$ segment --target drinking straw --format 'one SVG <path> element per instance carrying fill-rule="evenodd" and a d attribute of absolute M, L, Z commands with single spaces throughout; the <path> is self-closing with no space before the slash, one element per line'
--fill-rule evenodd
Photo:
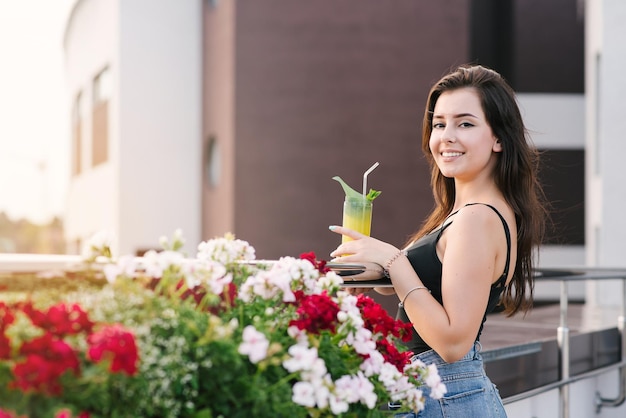
<path fill-rule="evenodd" d="M 379 162 L 376 162 L 364 173 L 363 178 L 363 196 L 365 199 L 367 192 L 367 177 L 379 164 Z"/>

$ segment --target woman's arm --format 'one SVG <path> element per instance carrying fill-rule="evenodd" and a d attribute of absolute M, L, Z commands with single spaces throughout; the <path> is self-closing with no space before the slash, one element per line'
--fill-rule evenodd
<path fill-rule="evenodd" d="M 400 251 L 391 245 L 340 227 L 335 227 L 333 231 L 348 235 L 355 239 L 339 246 L 331 255 L 336 257 L 346 253 L 344 260 L 348 262 L 370 261 L 378 263 L 389 269 L 395 291 L 400 300 L 404 300 L 404 308 L 414 327 L 427 344 L 431 347 L 446 361 L 453 362 L 463 357 L 471 347 L 476 337 L 486 309 L 491 284 L 503 269 L 496 270 L 496 260 L 501 249 L 507 250 L 501 222 L 489 207 L 469 206 L 455 214 L 454 223 L 448 227 L 440 240 L 437 250 L 443 265 L 442 278 L 442 305 L 425 289 L 410 290 L 424 285 L 405 256 L 396 257 L 391 266 L 386 264 Z"/>

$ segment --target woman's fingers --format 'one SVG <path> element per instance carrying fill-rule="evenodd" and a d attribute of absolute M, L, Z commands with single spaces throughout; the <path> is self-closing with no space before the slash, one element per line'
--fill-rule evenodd
<path fill-rule="evenodd" d="M 359 288 L 350 287 L 343 289 L 346 290 L 349 294 L 353 295 L 356 295 L 364 293 L 366 293 L 372 290 L 372 288 Z"/>
<path fill-rule="evenodd" d="M 328 227 L 330 231 L 343 235 L 345 235 L 353 239 L 360 239 L 365 237 L 367 236 L 351 229 L 340 226 L 334 225 L 332 225 Z"/>

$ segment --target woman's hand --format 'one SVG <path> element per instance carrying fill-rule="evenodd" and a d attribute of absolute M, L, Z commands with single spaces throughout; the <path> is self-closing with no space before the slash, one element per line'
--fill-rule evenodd
<path fill-rule="evenodd" d="M 397 254 L 399 249 L 389 244 L 347 228 L 333 225 L 328 228 L 333 232 L 350 237 L 353 240 L 340 244 L 334 251 L 329 254 L 334 257 L 333 261 L 340 261 L 345 263 L 372 262 L 378 264 L 384 268 L 389 260 Z"/>
<path fill-rule="evenodd" d="M 342 289 L 346 291 L 350 294 L 353 295 L 357 295 L 367 293 L 373 290 L 374 289 L 370 287 L 366 288 L 346 287 L 345 287 Z"/>

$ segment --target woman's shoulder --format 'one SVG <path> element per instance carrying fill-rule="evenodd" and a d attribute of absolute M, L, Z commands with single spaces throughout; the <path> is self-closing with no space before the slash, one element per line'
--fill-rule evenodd
<path fill-rule="evenodd" d="M 515 217 L 512 209 L 505 202 L 472 202 L 463 206 L 457 211 L 454 222 L 466 224 L 469 226 L 477 227 L 502 228 L 503 220 L 508 229 L 514 229 L 515 225 Z"/>

